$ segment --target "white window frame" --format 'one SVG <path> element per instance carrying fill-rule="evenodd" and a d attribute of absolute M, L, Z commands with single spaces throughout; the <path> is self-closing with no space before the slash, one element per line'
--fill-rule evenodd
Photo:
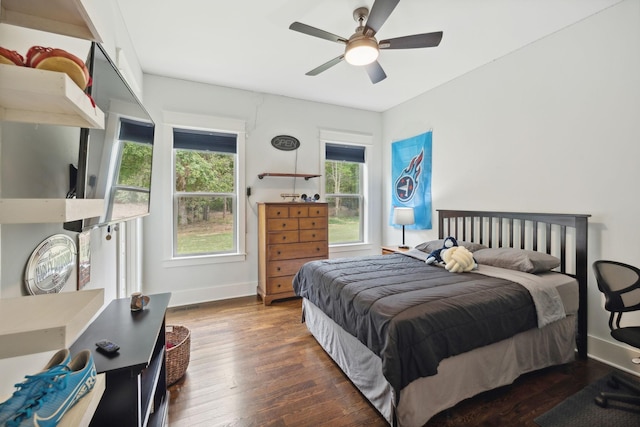
<path fill-rule="evenodd" d="M 170 154 L 171 172 L 166 178 L 163 187 L 167 191 L 163 193 L 170 196 L 163 200 L 165 214 L 163 220 L 167 230 L 172 230 L 163 235 L 165 260 L 164 267 L 175 267 L 232 262 L 241 262 L 246 260 L 246 204 L 243 199 L 245 184 L 245 160 L 246 123 L 242 120 L 210 116 L 165 111 L 163 133 Z M 235 198 L 234 211 L 236 226 L 235 234 L 236 244 L 236 251 L 231 253 L 208 254 L 174 257 L 174 230 L 175 222 L 173 209 L 175 194 L 175 169 L 173 141 L 173 128 L 202 130 L 232 133 L 237 133 L 237 161 L 235 167 Z"/>
<path fill-rule="evenodd" d="M 329 244 L 332 252 L 339 252 L 341 248 L 345 250 L 350 250 L 357 246 L 370 247 L 370 226 L 369 201 L 370 197 L 369 180 L 369 167 L 370 153 L 373 148 L 373 136 L 368 134 L 321 129 L 319 137 L 320 137 L 321 161 L 320 170 L 324 173 L 326 165 L 326 160 L 325 156 L 327 143 L 333 144 L 361 146 L 365 148 L 365 161 L 362 166 L 362 170 L 360 186 L 360 191 L 362 203 L 361 207 L 362 217 L 361 231 L 362 235 L 362 241 L 358 242 L 339 243 Z M 326 177 L 321 178 L 321 194 L 326 197 Z"/>

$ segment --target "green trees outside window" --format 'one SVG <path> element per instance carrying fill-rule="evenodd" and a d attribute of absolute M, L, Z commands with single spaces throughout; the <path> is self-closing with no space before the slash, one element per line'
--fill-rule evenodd
<path fill-rule="evenodd" d="M 325 160 L 325 185 L 326 199 L 329 209 L 329 244 L 363 242 L 362 202 L 363 198 L 361 189 L 362 171 L 362 163 L 343 161 Z"/>
<path fill-rule="evenodd" d="M 236 153 L 215 152 L 215 143 L 211 150 L 201 150 L 174 148 L 175 175 L 174 190 L 174 256 L 187 256 L 236 252 L 236 229 L 237 219 L 235 214 L 236 188 Z"/>
<path fill-rule="evenodd" d="M 139 216 L 148 213 L 151 179 L 151 170 L 153 145 L 146 143 L 142 143 L 125 141 L 121 141 L 121 148 L 119 168 L 115 182 L 112 188 L 112 196 L 113 200 L 112 209 L 112 218 L 129 218 Z"/>

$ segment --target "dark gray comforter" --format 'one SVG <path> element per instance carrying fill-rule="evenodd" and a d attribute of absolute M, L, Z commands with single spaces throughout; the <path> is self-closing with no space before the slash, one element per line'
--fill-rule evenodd
<path fill-rule="evenodd" d="M 439 362 L 445 358 L 496 342 L 537 326 L 536 312 L 530 293 L 522 286 L 516 283 L 475 273 L 456 274 L 416 259 L 399 254 L 350 258 L 342 258 L 310 262 L 304 265 L 294 278 L 293 285 L 296 294 L 307 299 L 322 310 L 341 327 L 356 337 L 382 359 L 383 375 L 398 392 L 415 379 L 436 374 Z"/>

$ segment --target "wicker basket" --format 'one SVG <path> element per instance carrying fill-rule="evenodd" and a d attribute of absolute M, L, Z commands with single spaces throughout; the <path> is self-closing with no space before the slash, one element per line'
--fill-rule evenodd
<path fill-rule="evenodd" d="M 188 367 L 190 359 L 190 330 L 184 326 L 174 325 L 168 325 L 166 328 L 166 343 L 174 345 L 171 347 L 167 346 L 166 357 L 167 386 L 171 385 L 178 381 L 185 373 Z"/>

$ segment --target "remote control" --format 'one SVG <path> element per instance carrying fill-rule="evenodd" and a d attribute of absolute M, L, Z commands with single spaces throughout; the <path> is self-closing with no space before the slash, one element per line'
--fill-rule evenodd
<path fill-rule="evenodd" d="M 96 347 L 97 345 L 98 349 L 106 353 L 110 354 L 114 353 L 118 351 L 120 347 L 117 344 L 106 339 L 104 339 L 97 342 L 96 343 Z"/>

